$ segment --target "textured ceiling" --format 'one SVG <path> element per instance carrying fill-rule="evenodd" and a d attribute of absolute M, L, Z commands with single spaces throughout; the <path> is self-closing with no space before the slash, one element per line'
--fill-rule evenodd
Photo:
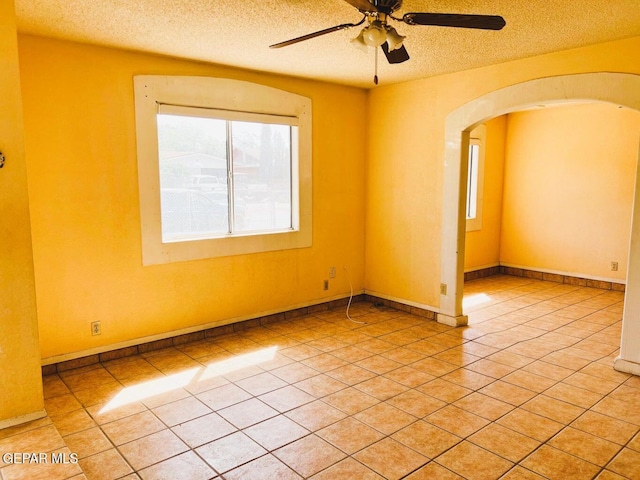
<path fill-rule="evenodd" d="M 339 31 L 280 49 L 269 49 L 268 45 L 339 24 L 359 21 L 362 16 L 356 9 L 342 0 L 15 0 L 19 32 L 154 53 L 257 70 L 317 79 L 367 88 L 373 87 L 374 51 L 362 52 L 348 41 L 359 33 L 357 28 Z M 402 64 L 389 65 L 380 51 L 378 76 L 382 85 L 458 71 L 540 54 L 640 35 L 640 0 L 405 0 L 402 8 L 395 16 L 408 12 L 471 13 L 504 16 L 507 25 L 500 31 L 418 26 L 390 21 L 400 34 L 408 36 L 404 43 L 412 59 Z"/>

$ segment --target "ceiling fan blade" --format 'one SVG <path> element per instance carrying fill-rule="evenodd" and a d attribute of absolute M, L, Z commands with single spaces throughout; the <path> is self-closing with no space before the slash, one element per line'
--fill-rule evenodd
<path fill-rule="evenodd" d="M 390 64 L 394 64 L 401 63 L 406 61 L 410 58 L 408 53 L 404 45 L 397 49 L 389 51 L 389 46 L 386 41 L 381 47 L 387 59 Z"/>
<path fill-rule="evenodd" d="M 361 12 L 377 12 L 378 10 L 374 5 L 367 0 L 344 0 L 348 3 L 359 10 Z"/>
<path fill-rule="evenodd" d="M 310 39 L 330 33 L 344 29 L 354 27 L 362 24 L 366 17 L 364 17 L 361 21 L 357 23 L 351 23 L 338 25 L 319 31 L 308 34 L 292 39 L 271 45 L 269 48 L 279 48 L 287 46 Z"/>
<path fill-rule="evenodd" d="M 455 14 L 433 13 L 407 13 L 403 15 L 402 20 L 409 25 L 426 25 L 467 28 L 494 30 L 500 30 L 505 26 L 506 22 L 501 16 L 489 15 Z"/>

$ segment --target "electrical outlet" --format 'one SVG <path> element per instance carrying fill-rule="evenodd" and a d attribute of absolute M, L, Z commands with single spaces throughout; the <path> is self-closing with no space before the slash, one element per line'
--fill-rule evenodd
<path fill-rule="evenodd" d="M 324 280 L 323 287 L 323 288 L 325 291 L 329 289 L 329 282 L 328 280 Z"/>
<path fill-rule="evenodd" d="M 93 336 L 102 334 L 101 333 L 101 323 L 100 321 L 96 321 L 91 323 L 91 332 Z"/>
<path fill-rule="evenodd" d="M 612 261 L 611 264 L 611 271 L 618 271 L 618 262 Z"/>
<path fill-rule="evenodd" d="M 443 295 L 447 295 L 447 284 L 441 283 L 440 288 L 440 294 Z"/>
<path fill-rule="evenodd" d="M 335 278 L 336 276 L 336 267 L 334 266 L 330 268 L 329 273 L 329 278 Z"/>

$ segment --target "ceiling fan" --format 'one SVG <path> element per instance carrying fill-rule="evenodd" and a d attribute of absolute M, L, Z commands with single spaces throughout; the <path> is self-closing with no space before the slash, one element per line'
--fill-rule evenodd
<path fill-rule="evenodd" d="M 507 22 L 500 16 L 490 15 L 432 13 L 421 12 L 406 13 L 401 17 L 396 17 L 392 15 L 402 7 L 402 0 L 344 0 L 362 13 L 363 17 L 359 22 L 342 24 L 271 45 L 270 48 L 279 48 L 291 45 L 333 32 L 359 26 L 367 22 L 356 38 L 352 40 L 356 45 L 368 47 L 381 47 L 389 63 L 394 64 L 409 60 L 409 55 L 403 43 L 404 38 L 388 23 L 389 19 L 411 25 L 439 26 L 493 30 L 501 30 Z M 377 83 L 377 74 L 373 80 Z"/>

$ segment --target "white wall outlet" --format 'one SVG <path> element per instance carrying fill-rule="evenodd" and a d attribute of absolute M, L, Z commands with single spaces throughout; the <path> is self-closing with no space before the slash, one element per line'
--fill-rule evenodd
<path fill-rule="evenodd" d="M 611 264 L 611 271 L 618 271 L 618 262 L 614 261 L 612 261 Z"/>
<path fill-rule="evenodd" d="M 93 336 L 102 334 L 101 333 L 101 323 L 100 321 L 96 321 L 91 323 L 91 332 Z"/>
<path fill-rule="evenodd" d="M 440 288 L 440 294 L 443 295 L 447 295 L 447 284 L 441 283 Z"/>
<path fill-rule="evenodd" d="M 329 271 L 329 278 L 335 278 L 336 276 L 336 267 L 334 266 L 332 266 Z"/>

